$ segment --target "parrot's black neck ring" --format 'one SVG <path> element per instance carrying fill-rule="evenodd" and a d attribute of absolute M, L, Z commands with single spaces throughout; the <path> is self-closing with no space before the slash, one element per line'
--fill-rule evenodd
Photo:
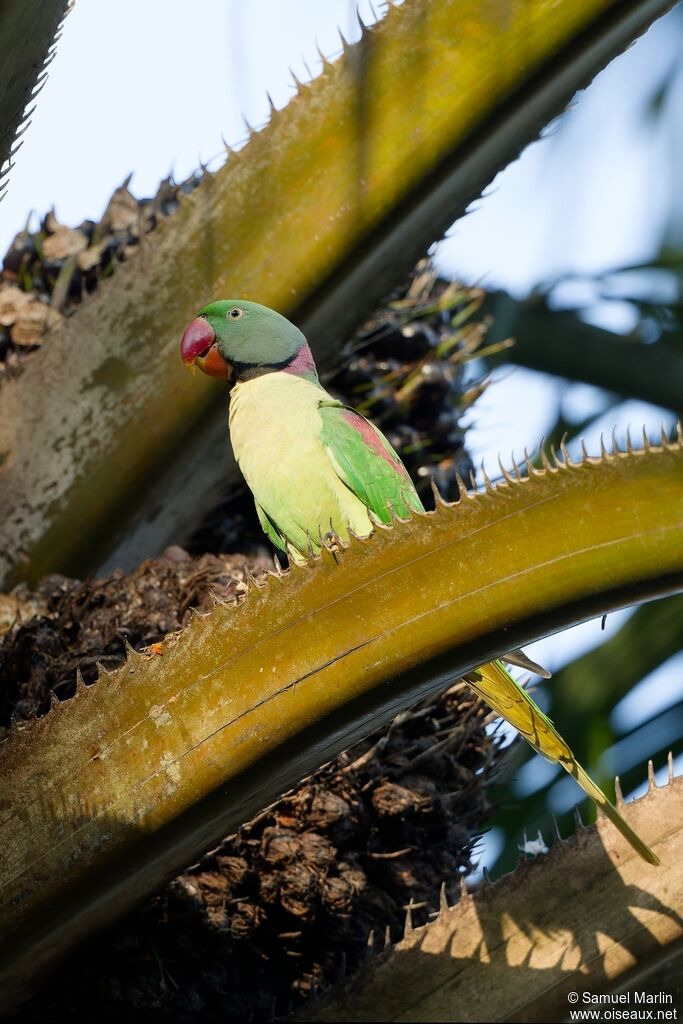
<path fill-rule="evenodd" d="M 243 382 L 254 379 L 267 374 L 289 370 L 294 373 L 314 376 L 317 380 L 317 373 L 309 346 L 306 342 L 290 357 L 276 363 L 263 364 L 243 362 L 233 362 L 236 373 L 236 381 Z"/>
<path fill-rule="evenodd" d="M 255 379 L 261 376 L 282 370 L 286 368 L 292 360 L 288 360 L 281 363 L 275 364 L 234 363 L 236 374 L 236 380 L 240 382 Z"/>

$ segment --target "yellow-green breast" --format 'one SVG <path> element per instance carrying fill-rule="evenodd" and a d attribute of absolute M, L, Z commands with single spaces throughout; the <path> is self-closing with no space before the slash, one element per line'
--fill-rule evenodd
<path fill-rule="evenodd" d="M 229 424 L 233 450 L 242 472 L 255 498 L 292 548 L 301 555 L 306 553 L 309 539 L 317 551 L 321 537 L 332 529 L 343 539 L 347 539 L 349 526 L 357 535 L 366 536 L 373 531 L 366 507 L 340 479 L 320 438 L 322 423 L 319 408 L 320 400 L 330 400 L 326 392 L 313 382 L 286 372 L 273 372 L 235 385 L 230 396 Z"/>

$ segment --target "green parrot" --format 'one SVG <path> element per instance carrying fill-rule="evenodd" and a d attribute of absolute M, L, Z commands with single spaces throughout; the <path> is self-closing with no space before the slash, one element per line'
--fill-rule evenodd
<path fill-rule="evenodd" d="M 302 332 L 278 312 L 254 302 L 238 299 L 216 301 L 204 307 L 182 336 L 181 355 L 186 366 L 227 381 L 230 390 L 229 427 L 235 457 L 252 492 L 261 526 L 274 545 L 296 561 L 305 561 L 311 551 L 318 553 L 329 537 L 348 540 L 350 531 L 363 538 L 373 532 L 375 523 L 391 524 L 392 514 L 403 518 L 425 510 L 406 469 L 387 439 L 367 418 L 330 396 L 320 384 L 310 348 Z M 644 860 L 657 865 L 658 858 L 632 829 L 580 765 L 547 716 L 498 660 L 467 674 L 466 682 L 491 708 L 516 728 L 539 753 L 566 769 L 609 818 Z M 514 651 L 505 660 L 538 670 L 521 651 Z"/>

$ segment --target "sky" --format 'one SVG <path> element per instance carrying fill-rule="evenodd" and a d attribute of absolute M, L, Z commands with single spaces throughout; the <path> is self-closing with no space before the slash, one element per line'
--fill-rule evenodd
<path fill-rule="evenodd" d="M 303 80 L 320 70 L 319 49 L 331 58 L 339 52 L 338 24 L 351 41 L 359 35 L 354 5 L 347 0 L 196 0 L 189 17 L 187 0 L 79 0 L 65 22 L 63 35 L 0 208 L 0 248 L 3 252 L 34 210 L 33 221 L 54 205 L 59 219 L 71 225 L 100 216 L 112 191 L 133 171 L 131 187 L 136 196 L 152 195 L 164 176 L 187 177 L 201 162 L 219 166 L 224 139 L 234 145 L 245 139 L 244 115 L 256 127 L 266 121 L 269 93 L 279 108 L 294 94 L 290 68 Z M 618 331 L 632 327 L 632 311 L 623 304 L 592 302 L 584 277 L 649 258 L 668 229 L 674 191 L 683 165 L 681 143 L 649 117 L 652 100 L 673 63 L 681 60 L 680 5 L 602 73 L 517 161 L 495 178 L 483 196 L 436 247 L 435 257 L 441 269 L 467 283 L 506 288 L 519 296 L 561 275 L 575 275 L 557 294 L 559 303 L 590 302 L 589 317 Z M 603 398 L 595 388 L 567 385 L 531 371 L 507 367 L 499 370 L 474 412 L 467 442 L 476 462 L 484 460 L 493 475 L 501 438 L 505 438 L 503 461 L 535 444 L 554 419 L 559 394 L 577 416 L 600 409 Z M 606 638 L 597 621 L 536 644 L 529 652 L 552 669 Z M 597 450 L 600 430 L 610 433 L 615 421 L 622 433 L 628 423 L 657 430 L 666 412 L 631 401 L 605 415 L 586 438 L 589 449 Z M 683 686 L 681 664 L 674 665 L 656 685 L 679 692 Z M 359 11 L 366 23 L 375 20 L 369 0 L 360 0 Z M 626 612 L 608 618 L 607 635 L 618 627 Z"/>

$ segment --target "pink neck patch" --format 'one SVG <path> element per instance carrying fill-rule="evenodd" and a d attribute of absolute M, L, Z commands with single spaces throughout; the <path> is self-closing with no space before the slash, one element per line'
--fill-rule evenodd
<path fill-rule="evenodd" d="M 297 353 L 291 362 L 284 368 L 282 372 L 298 375 L 313 375 L 317 380 L 317 372 L 314 360 L 309 346 L 306 342 Z"/>

